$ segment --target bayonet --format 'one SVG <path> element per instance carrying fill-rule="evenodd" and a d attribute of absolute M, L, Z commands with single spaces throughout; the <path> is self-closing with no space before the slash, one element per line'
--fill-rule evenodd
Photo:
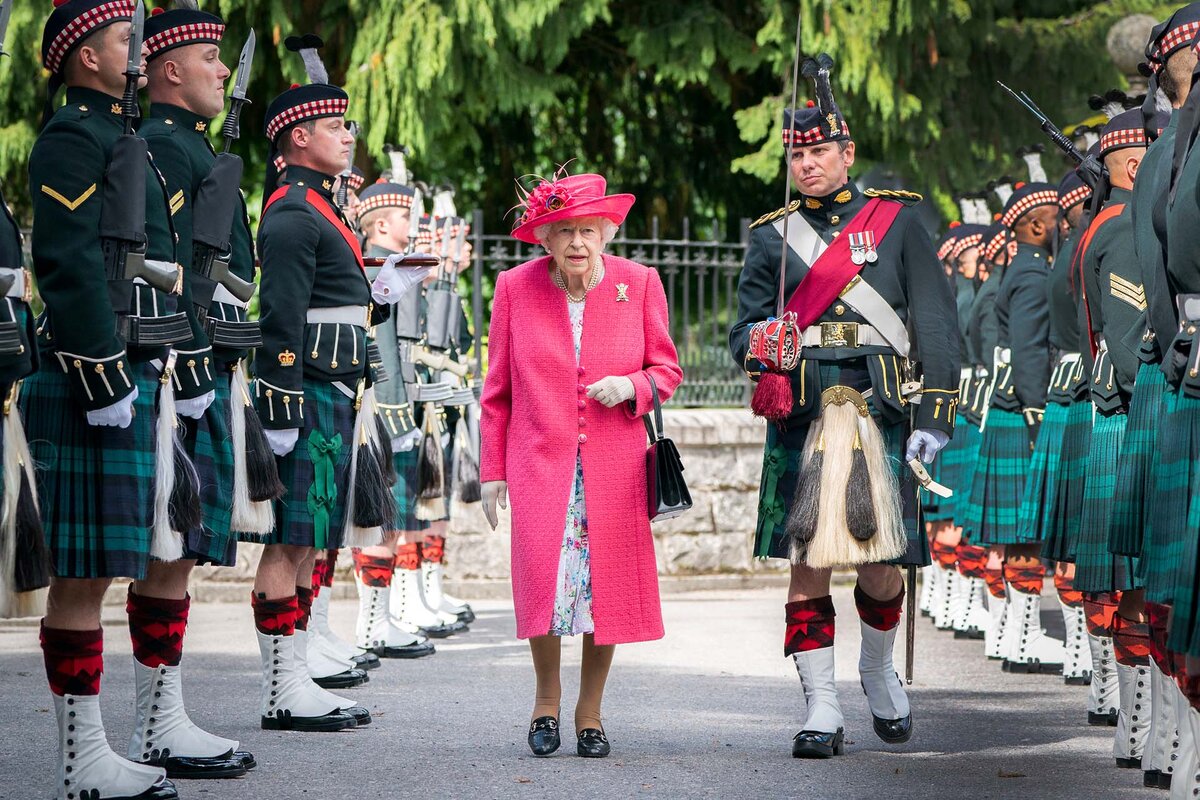
<path fill-rule="evenodd" d="M 121 112 L 124 119 L 124 131 L 127 135 L 133 133 L 136 121 L 140 115 L 137 99 L 139 83 L 142 76 L 141 67 L 145 12 L 145 8 L 142 0 L 138 0 L 132 16 L 126 68 L 124 73 L 126 77 L 126 86 L 121 105 Z"/>
<path fill-rule="evenodd" d="M 356 147 L 360 129 L 356 122 L 350 121 L 347 126 L 353 139 L 350 145 L 349 157 L 346 166 L 340 176 L 340 183 L 337 195 L 337 202 L 339 207 L 345 210 L 348 205 L 349 184 L 356 155 Z"/>
<path fill-rule="evenodd" d="M 414 194 L 412 204 L 410 208 L 410 225 L 409 232 L 408 249 L 410 253 L 414 252 L 420 233 L 420 225 L 421 219 L 424 215 L 424 201 L 421 188 L 414 186 Z"/>
<path fill-rule="evenodd" d="M 14 0 L 0 0 L 0 57 L 11 54 L 5 52 L 3 48 L 6 33 L 10 19 Z"/>
<path fill-rule="evenodd" d="M 1016 92 L 1000 81 L 996 81 L 998 85 L 1036 118 L 1042 130 L 1050 139 L 1052 143 L 1066 154 L 1077 165 L 1076 170 L 1082 180 L 1094 190 L 1105 174 L 1103 164 L 1095 157 L 1084 154 L 1075 146 L 1074 142 L 1061 131 L 1025 92 Z"/>
<path fill-rule="evenodd" d="M 240 117 L 243 106 L 249 103 L 246 93 L 253 65 L 256 43 L 256 36 L 252 28 L 240 54 L 237 70 L 237 75 L 230 99 L 230 108 L 222 128 L 222 135 L 225 140 L 224 152 L 228 153 L 232 147 L 232 143 L 240 137 Z"/>

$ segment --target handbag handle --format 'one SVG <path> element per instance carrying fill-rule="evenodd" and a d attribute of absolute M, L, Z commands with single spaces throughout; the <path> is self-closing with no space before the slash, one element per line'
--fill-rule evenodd
<path fill-rule="evenodd" d="M 651 443 L 663 440 L 663 427 L 662 406 L 655 382 L 651 374 L 647 373 L 653 402 L 653 414 L 654 418 L 652 423 L 650 412 L 642 417 Z"/>

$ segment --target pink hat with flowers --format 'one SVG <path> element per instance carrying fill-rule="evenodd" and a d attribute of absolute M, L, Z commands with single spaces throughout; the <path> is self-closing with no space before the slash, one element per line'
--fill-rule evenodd
<path fill-rule="evenodd" d="M 532 190 L 518 186 L 521 202 L 517 207 L 522 213 L 512 231 L 512 235 L 518 240 L 533 244 L 539 243 L 533 232 L 540 226 L 568 219 L 597 216 L 606 218 L 619 225 L 623 222 L 636 198 L 631 194 L 606 195 L 606 179 L 599 174 L 580 174 L 559 177 L 554 180 L 540 179 Z"/>

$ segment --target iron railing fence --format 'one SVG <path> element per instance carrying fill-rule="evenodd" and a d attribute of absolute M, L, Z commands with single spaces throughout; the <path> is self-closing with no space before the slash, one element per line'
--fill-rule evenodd
<path fill-rule="evenodd" d="M 658 269 L 668 300 L 671 334 L 677 346 L 686 381 L 671 401 L 678 407 L 716 407 L 745 406 L 749 403 L 750 384 L 728 353 L 727 336 L 737 312 L 737 283 L 748 241 L 748 220 L 742 220 L 740 241 L 724 242 L 716 225 L 711 239 L 691 239 L 689 222 L 685 219 L 681 239 L 661 239 L 657 218 L 653 223 L 650 238 L 633 240 L 620 235 L 607 245 L 606 252 Z M 474 268 L 472 289 L 474 328 L 479 333 L 486 331 L 488 312 L 484 295 L 483 277 L 486 273 L 493 283 L 497 273 L 544 254 L 543 248 L 518 242 L 507 233 L 494 235 L 484 231 L 482 213 L 475 211 L 472 222 Z M 477 352 L 477 374 L 482 374 L 482 352 Z"/>

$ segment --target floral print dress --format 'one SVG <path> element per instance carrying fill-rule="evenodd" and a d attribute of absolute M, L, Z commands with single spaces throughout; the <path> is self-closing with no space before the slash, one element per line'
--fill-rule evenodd
<path fill-rule="evenodd" d="M 592 594 L 588 533 L 581 454 L 577 451 L 574 479 L 570 492 L 559 565 L 555 603 L 550 634 L 560 636 L 593 633 Z M 580 356 L 585 303 L 568 303 L 568 307 L 577 364 Z"/>

